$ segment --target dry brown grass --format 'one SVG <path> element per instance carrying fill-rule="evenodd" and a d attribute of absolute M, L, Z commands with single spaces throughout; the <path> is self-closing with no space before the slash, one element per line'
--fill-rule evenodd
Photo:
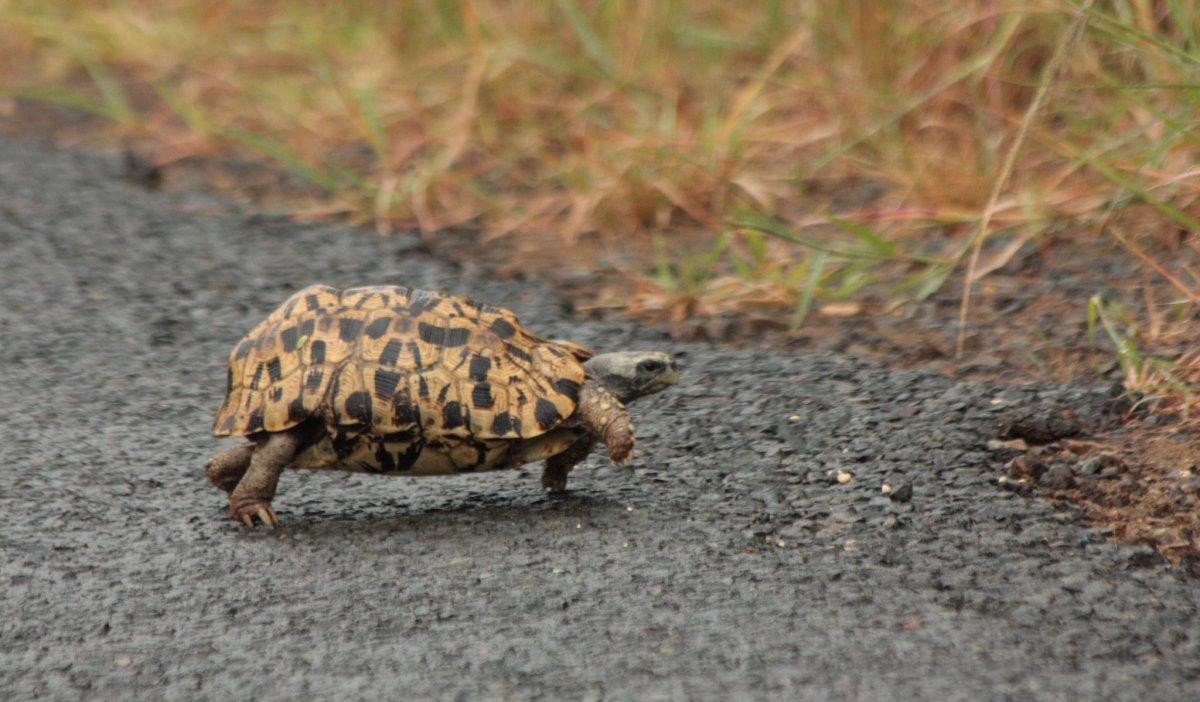
<path fill-rule="evenodd" d="M 107 136 L 149 138 L 159 162 L 229 153 L 251 154 L 280 163 L 322 188 L 322 199 L 305 207 L 390 227 L 477 227 L 489 240 L 536 243 L 541 265 L 606 266 L 627 276 L 626 293 L 596 303 L 629 306 L 675 318 L 737 310 L 802 322 L 813 305 L 852 305 L 866 290 L 900 302 L 926 296 L 958 268 L 986 211 L 993 242 L 976 263 L 979 275 L 1001 266 L 1023 245 L 1050 235 L 1097 236 L 1110 226 L 1137 232 L 1139 240 L 1198 230 L 1200 77 L 1197 9 L 1184 0 L 1106 0 L 1086 10 L 1066 0 L 853 0 L 837 3 L 610 0 L 531 3 L 367 0 L 352 2 L 194 0 L 78 2 L 0 0 L 0 83 L 11 96 L 70 103 L 112 118 Z M 1053 53 L 1080 12 L 1088 23 L 1048 85 L 1046 103 L 1027 127 L 1025 148 L 1013 150 L 1015 136 Z M 1013 151 L 1011 174 L 988 203 L 1001 163 Z"/>

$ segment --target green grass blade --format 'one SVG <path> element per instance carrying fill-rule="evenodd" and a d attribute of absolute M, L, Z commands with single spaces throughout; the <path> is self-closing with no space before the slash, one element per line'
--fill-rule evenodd
<path fill-rule="evenodd" d="M 116 122 L 127 125 L 132 124 L 136 121 L 136 114 L 119 83 L 111 74 L 103 64 L 92 57 L 89 52 L 81 47 L 69 45 L 100 93 L 105 107 L 107 116 Z"/>
<path fill-rule="evenodd" d="M 829 259 L 828 254 L 818 251 L 813 254 L 809 262 L 809 270 L 797 304 L 797 308 L 791 322 L 791 328 L 796 329 L 802 326 L 810 310 L 825 266 Z"/>
<path fill-rule="evenodd" d="M 1187 229 L 1193 232 L 1200 232 L 1200 222 L 1161 199 L 1153 195 L 1147 190 L 1134 182 L 1106 163 L 1081 152 L 1070 145 L 1065 145 L 1074 157 L 1082 161 L 1109 180 L 1120 185 L 1144 202 L 1154 207 Z"/>
<path fill-rule="evenodd" d="M 375 93 L 372 89 L 363 88 L 352 93 L 355 103 L 355 107 L 367 128 L 367 137 L 380 163 L 385 162 L 387 150 L 386 140 L 376 105 Z"/>
<path fill-rule="evenodd" d="M 1095 347 L 1098 316 L 1101 302 L 1099 295 L 1094 295 L 1089 299 L 1086 312 L 1086 325 L 1089 344 Z"/>
<path fill-rule="evenodd" d="M 835 225 L 859 239 L 870 248 L 887 257 L 894 257 L 896 253 L 894 245 L 882 238 L 865 225 L 838 217 L 834 215 L 827 215 L 828 219 Z"/>
<path fill-rule="evenodd" d="M 165 84 L 159 83 L 152 86 L 156 93 L 185 123 L 191 129 L 201 134 L 210 135 L 217 133 L 219 129 L 207 115 L 200 106 L 193 102 L 188 101 L 173 88 Z"/>
<path fill-rule="evenodd" d="M 556 0 L 556 4 L 566 19 L 572 30 L 580 41 L 585 52 L 605 75 L 612 76 L 616 74 L 615 63 L 607 48 L 586 17 L 574 0 Z"/>
<path fill-rule="evenodd" d="M 886 242 L 881 242 L 890 247 L 886 254 L 873 246 L 863 250 L 848 250 L 817 243 L 797 235 L 784 223 L 772 217 L 752 212 L 742 212 L 728 222 L 730 226 L 757 230 L 770 235 L 815 251 L 819 251 L 846 259 L 857 260 L 865 259 L 878 261 L 893 260 L 902 260 L 932 264 L 943 263 L 938 259 L 924 256 L 902 253 Z"/>
<path fill-rule="evenodd" d="M 1087 7 L 1077 0 L 1067 0 L 1068 4 L 1077 9 L 1085 12 L 1093 19 L 1100 21 L 1094 26 L 1096 31 L 1101 31 L 1116 41 L 1130 47 L 1136 51 L 1143 50 L 1147 44 L 1174 58 L 1179 62 L 1195 67 L 1200 67 L 1200 57 L 1191 55 L 1186 51 L 1159 37 L 1148 33 L 1133 25 L 1105 12 L 1094 5 Z M 1140 42 L 1127 41 L 1126 38 L 1138 39 Z M 1105 26 L 1114 31 L 1104 31 Z"/>
<path fill-rule="evenodd" d="M 1183 31 L 1186 42 L 1193 51 L 1197 48 L 1196 4 L 1190 1 L 1186 6 L 1178 0 L 1166 0 L 1166 4 L 1170 10 L 1169 14 L 1173 17 L 1177 26 Z"/>
<path fill-rule="evenodd" d="M 926 300 L 942 287 L 955 267 L 947 264 L 932 264 L 918 279 L 921 283 L 914 296 L 914 300 L 918 302 Z"/>
<path fill-rule="evenodd" d="M 460 3 L 447 0 L 435 0 L 435 8 L 439 25 L 442 29 L 441 35 L 445 38 L 456 40 L 461 40 L 464 35 L 464 28 Z"/>

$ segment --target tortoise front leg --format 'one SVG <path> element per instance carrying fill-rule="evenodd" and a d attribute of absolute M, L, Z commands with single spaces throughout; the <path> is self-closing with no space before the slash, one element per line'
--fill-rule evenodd
<path fill-rule="evenodd" d="M 597 441 L 592 435 L 585 435 L 577 440 L 563 452 L 550 457 L 546 460 L 541 479 L 542 487 L 551 492 L 565 492 L 567 484 L 568 475 L 574 466 L 586 459 Z"/>
<path fill-rule="evenodd" d="M 589 379 L 584 383 L 580 393 L 580 400 L 577 410 L 581 425 L 591 434 L 605 443 L 608 448 L 610 459 L 618 466 L 625 466 L 633 455 L 635 443 L 633 426 L 623 403 L 614 395 L 597 382 Z"/>
<path fill-rule="evenodd" d="M 278 519 L 270 503 L 275 494 L 280 473 L 293 459 L 300 445 L 300 440 L 296 431 L 271 433 L 266 440 L 254 447 L 249 468 L 229 495 L 230 515 L 233 519 L 242 521 L 248 526 L 255 527 L 255 516 L 266 525 L 278 526 Z"/>

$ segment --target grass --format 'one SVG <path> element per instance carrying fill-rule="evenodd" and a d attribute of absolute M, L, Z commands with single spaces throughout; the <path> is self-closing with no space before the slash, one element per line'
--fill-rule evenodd
<path fill-rule="evenodd" d="M 1098 329 L 1102 329 L 1115 350 L 1116 360 L 1120 367 L 1125 388 L 1138 404 L 1146 404 L 1178 410 L 1186 420 L 1195 420 L 1194 411 L 1197 399 L 1197 388 L 1200 381 L 1200 354 L 1188 352 L 1177 358 L 1162 358 L 1145 354 L 1139 343 L 1139 339 L 1155 340 L 1162 330 L 1149 331 L 1142 328 L 1143 321 L 1119 303 L 1107 301 L 1099 294 L 1089 299 L 1087 307 L 1087 326 L 1090 339 L 1095 343 Z"/>
<path fill-rule="evenodd" d="M 248 152 L 296 173 L 324 192 L 322 207 L 381 229 L 477 227 L 490 241 L 539 242 L 527 265 L 589 267 L 577 251 L 606 252 L 631 283 L 627 306 L 665 311 L 668 318 L 742 311 L 770 313 L 801 326 L 816 304 L 838 305 L 874 294 L 895 306 L 926 298 L 953 276 L 964 276 L 963 320 L 972 284 L 1051 232 L 1100 237 L 1136 230 L 1138 242 L 1200 232 L 1200 9 L 1183 0 L 979 0 L 950 4 L 931 0 L 850 0 L 838 3 L 570 0 L 515 5 L 494 0 L 362 0 L 350 2 L 196 0 L 51 2 L 0 0 L 0 95 L 63 103 L 109 119 L 105 137 L 149 139 L 158 161 Z M 1196 280 L 1176 270 L 1178 284 L 1191 290 Z"/>

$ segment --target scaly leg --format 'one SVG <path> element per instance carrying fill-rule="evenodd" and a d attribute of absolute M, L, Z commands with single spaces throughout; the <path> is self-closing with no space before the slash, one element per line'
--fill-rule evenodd
<path fill-rule="evenodd" d="M 591 434 L 606 444 L 611 460 L 618 466 L 625 466 L 633 455 L 635 442 L 632 423 L 622 402 L 610 392 L 594 380 L 586 380 L 581 390 L 579 404 L 576 411 L 580 418 L 580 424 Z"/>
<path fill-rule="evenodd" d="M 300 445 L 300 440 L 297 432 L 271 433 L 265 441 L 255 446 L 249 468 L 230 494 L 230 515 L 233 519 L 242 521 L 248 526 L 255 527 L 255 516 L 265 525 L 278 526 L 278 519 L 270 503 L 275 494 L 280 473 L 293 459 Z"/>
<path fill-rule="evenodd" d="M 255 446 L 253 443 L 246 443 L 230 448 L 212 457 L 205 467 L 205 474 L 212 484 L 228 493 L 232 492 L 248 469 Z"/>
<path fill-rule="evenodd" d="M 547 459 L 541 479 L 542 487 L 551 492 L 564 492 L 567 486 L 568 474 L 574 466 L 586 459 L 591 452 L 596 442 L 595 438 L 589 434 L 578 439 L 566 450 Z"/>

